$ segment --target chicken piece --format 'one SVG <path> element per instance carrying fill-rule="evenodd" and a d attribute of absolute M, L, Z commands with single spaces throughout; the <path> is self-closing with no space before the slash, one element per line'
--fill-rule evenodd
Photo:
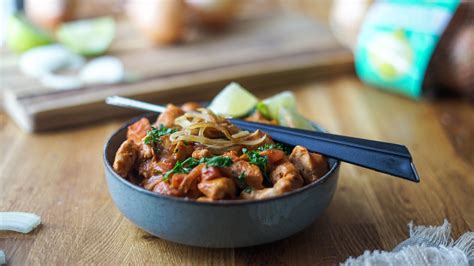
<path fill-rule="evenodd" d="M 123 142 L 116 153 L 115 159 L 113 165 L 113 169 L 122 177 L 126 179 L 136 162 L 139 152 L 138 147 L 133 140 L 129 139 Z"/>
<path fill-rule="evenodd" d="M 201 181 L 198 185 L 199 190 L 207 197 L 216 200 L 227 198 L 229 199 L 235 197 L 237 191 L 236 186 L 233 180 L 225 177 L 221 177 L 213 180 Z"/>
<path fill-rule="evenodd" d="M 282 163 L 278 165 L 277 165 L 273 171 L 271 171 L 269 176 L 272 183 L 272 184 L 276 184 L 279 180 L 283 178 L 287 178 L 290 176 L 295 176 L 300 179 L 303 180 L 298 170 L 291 162 L 287 161 L 286 161 Z"/>
<path fill-rule="evenodd" d="M 153 147 L 142 142 L 139 145 L 139 160 L 142 161 L 153 158 L 155 157 L 155 153 Z"/>
<path fill-rule="evenodd" d="M 277 149 L 269 149 L 258 153 L 263 156 L 267 156 L 269 165 L 272 165 L 277 163 L 285 158 L 285 152 L 281 150 Z"/>
<path fill-rule="evenodd" d="M 146 136 L 151 127 L 149 120 L 146 118 L 142 118 L 136 122 L 128 127 L 127 134 L 127 139 L 131 139 L 132 140 L 136 143 L 141 143 L 142 139 Z"/>
<path fill-rule="evenodd" d="M 277 181 L 274 185 L 273 188 L 275 190 L 277 195 L 280 195 L 297 189 L 303 186 L 304 182 L 301 176 L 299 174 L 297 175 L 289 175 L 285 176 Z"/>
<path fill-rule="evenodd" d="M 195 159 L 201 159 L 207 157 L 211 157 L 212 155 L 212 154 L 207 148 L 201 147 L 197 147 L 193 152 L 191 156 Z"/>
<path fill-rule="evenodd" d="M 326 158 L 319 154 L 314 153 L 310 153 L 307 149 L 301 146 L 296 146 L 293 150 L 289 158 L 290 160 L 296 167 L 300 172 L 304 179 L 307 184 L 311 183 L 315 181 L 324 175 L 329 169 L 328 163 Z"/>
<path fill-rule="evenodd" d="M 170 128 L 174 126 L 174 120 L 178 117 L 184 114 L 183 110 L 180 108 L 172 104 L 168 104 L 165 111 L 159 115 L 159 116 L 155 124 L 158 125 L 162 124 L 166 127 Z"/>
<path fill-rule="evenodd" d="M 197 198 L 203 195 L 202 194 L 197 187 L 200 180 L 200 170 L 195 168 L 188 174 L 174 174 L 171 179 L 171 187 L 177 190 L 178 196 L 182 197 Z"/>
<path fill-rule="evenodd" d="M 181 108 L 184 112 L 188 112 L 195 111 L 200 108 L 201 108 L 201 105 L 199 103 L 193 102 L 188 102 L 184 104 L 181 107 Z"/>
<path fill-rule="evenodd" d="M 185 175 L 182 181 L 179 186 L 179 190 L 184 194 L 182 195 L 192 198 L 197 198 L 203 195 L 202 194 L 201 192 L 198 188 L 198 183 L 201 182 L 201 178 L 202 170 L 204 166 L 205 165 L 201 164 L 192 169 L 189 174 Z M 174 180 L 174 175 L 173 178 Z"/>
<path fill-rule="evenodd" d="M 290 162 L 286 161 L 278 165 L 270 174 L 270 178 L 274 186 L 270 188 L 266 188 L 258 190 L 252 190 L 248 192 L 244 190 L 241 194 L 240 197 L 244 199 L 260 199 L 272 197 L 280 195 L 294 190 L 302 187 L 304 182 L 301 176 L 295 166 Z"/>
<path fill-rule="evenodd" d="M 274 185 L 274 186 L 270 188 L 266 188 L 258 190 L 252 190 L 249 192 L 245 190 L 241 192 L 240 198 L 245 199 L 260 199 L 278 196 L 283 194 L 294 190 L 303 186 L 303 181 L 301 177 L 297 176 L 290 176 L 283 178 L 279 179 Z"/>
<path fill-rule="evenodd" d="M 301 178 L 293 177 L 291 178 L 283 178 L 278 181 L 272 188 L 266 188 L 259 190 L 251 190 L 250 192 L 242 191 L 241 198 L 246 199 L 261 199 L 273 197 L 278 196 L 283 194 L 294 190 L 303 186 L 303 181 Z"/>
<path fill-rule="evenodd" d="M 219 169 L 219 168 L 211 166 L 209 166 L 209 167 L 204 164 L 200 164 L 205 166 L 202 168 L 202 172 L 201 176 L 202 180 L 210 180 L 215 179 L 219 177 L 222 177 L 222 175 Z"/>
<path fill-rule="evenodd" d="M 200 197 L 196 199 L 196 200 L 200 202 L 213 202 L 214 200 L 210 198 L 203 196 Z"/>
<path fill-rule="evenodd" d="M 172 187 L 170 182 L 166 182 L 162 181 L 156 185 L 154 186 L 153 191 L 154 192 L 165 195 L 179 197 L 183 194 L 176 188 Z"/>
<path fill-rule="evenodd" d="M 222 154 L 222 156 L 228 157 L 232 159 L 233 162 L 234 160 L 234 162 L 240 159 L 239 158 L 237 151 L 233 150 L 229 150 L 231 151 L 227 151 Z M 239 152 L 241 149 L 241 147 L 238 147 Z"/>
<path fill-rule="evenodd" d="M 143 180 L 142 185 L 145 189 L 152 191 L 156 185 L 162 181 L 162 175 L 156 175 L 149 178 Z"/>
<path fill-rule="evenodd" d="M 159 175 L 167 171 L 168 168 L 163 166 L 160 162 L 153 159 L 147 159 L 149 160 L 144 160 L 140 162 L 137 166 L 138 173 L 139 175 L 144 177 L 145 178 L 150 178 L 156 175 Z"/>
<path fill-rule="evenodd" d="M 194 150 L 193 146 L 191 145 L 186 145 L 183 141 L 179 141 L 175 146 L 173 150 L 173 155 L 176 161 L 183 161 L 187 158 L 191 156 Z"/>
<path fill-rule="evenodd" d="M 229 167 L 221 168 L 224 175 L 232 178 L 237 181 L 242 174 L 246 184 L 251 187 L 257 189 L 262 189 L 263 187 L 262 182 L 263 184 L 263 176 L 261 172 L 259 167 L 248 162 L 243 160 L 238 160 Z"/>
<path fill-rule="evenodd" d="M 240 198 L 243 199 L 251 200 L 267 198 L 278 196 L 278 194 L 276 194 L 276 190 L 272 187 L 273 188 L 265 188 L 258 190 L 253 190 L 249 191 L 243 190 L 240 195 Z"/>

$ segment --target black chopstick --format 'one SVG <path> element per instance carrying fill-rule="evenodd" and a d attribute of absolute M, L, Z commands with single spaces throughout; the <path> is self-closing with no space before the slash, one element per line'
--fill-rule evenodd
<path fill-rule="evenodd" d="M 311 151 L 317 152 L 326 156 L 363 167 L 406 179 L 415 182 L 419 182 L 419 178 L 410 153 L 406 147 L 402 145 L 350 137 L 337 135 L 326 133 L 285 127 L 247 121 L 236 119 L 230 119 L 231 122 L 243 129 L 253 131 L 259 129 L 270 135 L 275 141 L 294 146 L 299 145 L 306 147 Z"/>
<path fill-rule="evenodd" d="M 276 141 L 293 146 L 301 145 L 307 148 L 311 151 L 317 152 L 329 157 L 360 166 L 403 178 L 415 182 L 419 182 L 419 178 L 409 152 L 405 146 L 389 143 L 356 138 L 325 133 L 284 127 L 252 122 L 236 119 L 230 119 L 231 122 L 243 129 L 254 131 L 258 129 L 262 130 L 267 133 Z M 159 113 L 167 109 L 163 106 L 157 105 L 131 99 L 118 96 L 111 96 L 106 99 L 106 102 L 111 105 L 150 111 Z"/>

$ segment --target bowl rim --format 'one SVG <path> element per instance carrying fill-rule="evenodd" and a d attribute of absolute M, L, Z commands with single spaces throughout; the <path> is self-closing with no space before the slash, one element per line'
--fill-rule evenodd
<path fill-rule="evenodd" d="M 146 118 L 149 119 L 155 113 L 146 113 L 139 116 L 137 116 L 129 120 L 118 129 L 109 135 L 105 144 L 103 147 L 103 162 L 108 172 L 116 179 L 123 184 L 137 191 L 145 194 L 149 196 L 176 202 L 210 206 L 229 206 L 265 203 L 297 195 L 320 185 L 333 176 L 340 166 L 340 161 L 332 158 L 330 158 L 336 162 L 334 164 L 324 176 L 320 178 L 315 182 L 278 196 L 261 199 L 240 199 L 212 201 L 198 201 L 194 199 L 170 196 L 152 192 L 132 183 L 118 175 L 113 169 L 113 168 L 107 159 L 107 150 L 109 149 L 112 138 L 116 136 L 121 131 L 128 127 L 128 126 L 142 118 Z M 319 131 L 326 132 L 324 128 L 320 127 L 317 123 L 311 122 L 315 129 Z"/>

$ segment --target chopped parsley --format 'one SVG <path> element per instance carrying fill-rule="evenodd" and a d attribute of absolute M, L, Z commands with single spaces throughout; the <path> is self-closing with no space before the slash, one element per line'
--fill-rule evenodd
<path fill-rule="evenodd" d="M 159 128 L 153 127 L 147 132 L 147 135 L 144 140 L 144 143 L 148 145 L 152 145 L 157 143 L 160 142 L 160 137 L 167 135 L 169 135 L 177 131 L 176 129 L 168 128 L 161 124 Z"/>
<path fill-rule="evenodd" d="M 163 181 L 168 181 L 170 176 L 171 175 L 175 173 L 184 173 L 186 174 L 190 172 L 196 165 L 193 165 L 194 162 L 191 160 L 194 160 L 194 158 L 190 157 L 183 161 L 184 162 L 177 161 L 172 169 L 166 172 L 163 176 Z M 185 166 L 189 163 L 188 167 Z"/>
<path fill-rule="evenodd" d="M 263 175 L 267 180 L 268 178 L 267 171 L 268 159 L 268 158 L 269 157 L 260 155 L 258 150 L 249 151 L 245 148 L 243 148 L 242 151 L 245 155 L 246 154 L 249 160 L 249 163 L 253 164 L 259 167 Z"/>
<path fill-rule="evenodd" d="M 231 158 L 226 156 L 216 156 L 212 157 L 205 157 L 198 160 L 194 159 L 195 158 L 190 157 L 185 160 L 181 162 L 179 161 L 174 165 L 173 169 L 170 170 L 163 175 L 163 181 L 168 181 L 170 176 L 171 175 L 177 173 L 182 173 L 187 174 L 194 168 L 200 164 L 204 163 L 208 166 L 221 167 L 226 167 L 231 166 L 233 162 Z"/>
<path fill-rule="evenodd" d="M 290 152 L 290 148 L 287 146 L 283 144 L 279 143 L 268 143 L 261 146 L 256 149 L 261 152 L 264 151 L 274 149 L 282 150 L 283 151 L 287 154 L 291 153 Z"/>
<path fill-rule="evenodd" d="M 204 160 L 204 162 L 208 165 L 206 166 L 223 167 L 227 167 L 231 166 L 233 162 L 231 158 L 226 156 L 213 156 L 215 157 L 207 158 L 202 158 L 201 160 L 205 159 Z"/>

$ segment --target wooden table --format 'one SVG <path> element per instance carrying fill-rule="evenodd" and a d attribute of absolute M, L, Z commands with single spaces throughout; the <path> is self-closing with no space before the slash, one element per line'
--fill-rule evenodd
<path fill-rule="evenodd" d="M 474 229 L 474 109 L 472 105 L 459 99 L 425 100 L 418 102 L 372 89 L 363 85 L 352 76 L 326 81 L 321 81 L 295 87 L 301 111 L 307 116 L 319 122 L 332 132 L 405 144 L 411 151 L 421 177 L 419 184 L 409 182 L 349 165 L 342 166 L 338 189 L 331 205 L 314 224 L 302 232 L 282 241 L 257 247 L 234 249 L 211 249 L 190 247 L 172 243 L 154 237 L 137 228 L 122 216 L 115 207 L 108 193 L 102 167 L 102 147 L 105 140 L 124 120 L 116 120 L 84 127 L 30 136 L 20 131 L 5 114 L 0 114 L 0 211 L 27 211 L 39 214 L 44 224 L 29 234 L 0 232 L 0 249 L 4 250 L 11 264 L 104 264 L 113 265 L 121 263 L 134 264 L 259 264 L 334 264 L 344 261 L 347 257 L 360 255 L 365 249 L 380 249 L 389 250 L 407 237 L 407 223 L 438 225 L 446 218 L 452 223 L 454 237 Z M 271 92 L 262 92 L 259 96 L 266 96 Z"/>

